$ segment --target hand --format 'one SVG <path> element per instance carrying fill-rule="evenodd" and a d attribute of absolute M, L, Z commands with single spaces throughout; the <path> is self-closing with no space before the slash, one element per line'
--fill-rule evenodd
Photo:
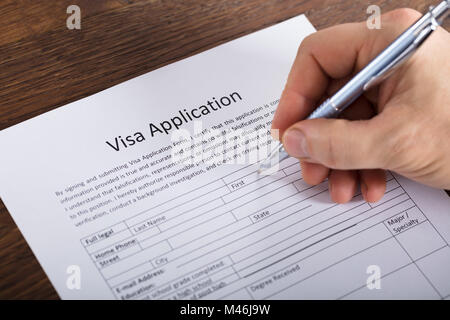
<path fill-rule="evenodd" d="M 328 177 L 331 196 L 335 202 L 345 203 L 354 196 L 359 180 L 364 200 L 371 202 L 377 202 L 385 192 L 385 170 L 391 170 L 416 181 L 438 188 L 450 188 L 450 34 L 441 27 L 429 37 L 413 56 L 388 79 L 362 96 L 342 113 L 340 119 L 318 119 L 301 121 L 327 96 L 331 95 L 367 64 L 400 34 L 420 17 L 420 13 L 410 9 L 400 9 L 382 15 L 381 30 L 368 30 L 365 22 L 340 25 L 320 31 L 303 40 L 290 73 L 272 124 L 272 129 L 278 129 L 284 145 L 290 155 L 300 159 L 303 178 L 309 184 L 318 184 Z"/>

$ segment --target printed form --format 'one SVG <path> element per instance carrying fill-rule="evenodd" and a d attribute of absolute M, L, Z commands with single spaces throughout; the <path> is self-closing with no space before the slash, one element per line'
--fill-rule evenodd
<path fill-rule="evenodd" d="M 282 162 L 277 173 L 265 176 L 256 174 L 259 158 L 252 162 L 249 155 L 270 149 L 270 123 L 298 47 L 303 38 L 316 30 L 302 15 L 133 79 L 0 132 L 0 195 L 58 293 L 64 299 L 297 299 L 410 298 L 448 299 L 450 292 L 450 198 L 442 191 L 419 185 L 395 174 L 388 174 L 386 195 L 377 203 L 367 204 L 359 193 L 348 204 L 334 204 L 329 198 L 327 181 L 317 186 L 307 185 L 301 178 L 300 166 L 294 158 Z"/>

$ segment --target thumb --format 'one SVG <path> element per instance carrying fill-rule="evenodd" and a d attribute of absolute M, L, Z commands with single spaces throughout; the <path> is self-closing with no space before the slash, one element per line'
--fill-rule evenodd
<path fill-rule="evenodd" d="M 315 119 L 298 122 L 291 126 L 284 134 L 282 138 L 283 144 L 286 150 L 291 156 L 305 160 L 310 162 L 319 163 L 330 168 L 344 170 L 361 169 L 384 168 L 386 162 L 388 153 L 383 151 L 383 143 L 387 140 L 382 138 L 382 129 L 374 124 L 373 120 L 364 120 L 352 121 L 341 119 Z"/>

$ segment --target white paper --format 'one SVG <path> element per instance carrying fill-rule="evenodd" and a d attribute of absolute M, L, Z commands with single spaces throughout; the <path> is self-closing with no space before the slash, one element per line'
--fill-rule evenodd
<path fill-rule="evenodd" d="M 152 138 L 149 123 L 158 124 L 180 115 L 178 111 L 198 109 L 197 114 L 206 102 L 234 95 L 235 101 L 224 99 L 225 107 L 207 112 L 201 117 L 203 130 L 222 125 L 220 131 L 243 126 L 247 129 L 259 128 L 262 133 L 267 132 L 272 115 L 301 40 L 315 30 L 303 15 L 149 73 L 0 132 L 0 195 L 58 293 L 64 299 L 98 298 L 103 299 L 256 299 L 423 298 L 440 299 L 450 296 L 450 198 L 442 191 L 422 186 L 396 175 L 388 174 L 387 193 L 378 204 L 367 204 L 358 194 L 349 204 L 337 205 L 330 201 L 326 182 L 314 187 L 307 185 L 301 178 L 300 169 L 294 158 L 283 162 L 278 173 L 270 176 L 257 176 L 255 164 L 194 165 L 191 169 L 182 165 L 170 166 L 173 149 L 163 151 L 172 143 L 170 134 L 156 132 Z M 126 148 L 115 143 L 115 137 L 142 140 L 138 132 L 146 139 Z M 197 123 L 186 119 L 179 129 L 193 133 Z"/>

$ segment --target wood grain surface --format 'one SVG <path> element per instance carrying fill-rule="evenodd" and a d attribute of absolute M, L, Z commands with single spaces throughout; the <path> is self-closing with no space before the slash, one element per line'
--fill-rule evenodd
<path fill-rule="evenodd" d="M 93 94 L 129 79 L 236 38 L 305 12 L 316 28 L 320 29 L 340 23 L 366 20 L 366 10 L 369 4 L 378 4 L 383 12 L 402 7 L 411 7 L 423 12 L 427 10 L 428 5 L 440 2 L 435 0 L 381 0 L 377 1 L 347 0 L 139 0 L 1 0 L 0 5 L 0 130 L 76 100 Z M 59 299 L 57 294 L 1 201 L 0 202 L 0 299 Z M 66 8 L 71 4 L 80 5 L 82 16 L 82 30 L 68 30 L 66 26 Z M 445 27 L 449 29 L 448 18 Z"/>

